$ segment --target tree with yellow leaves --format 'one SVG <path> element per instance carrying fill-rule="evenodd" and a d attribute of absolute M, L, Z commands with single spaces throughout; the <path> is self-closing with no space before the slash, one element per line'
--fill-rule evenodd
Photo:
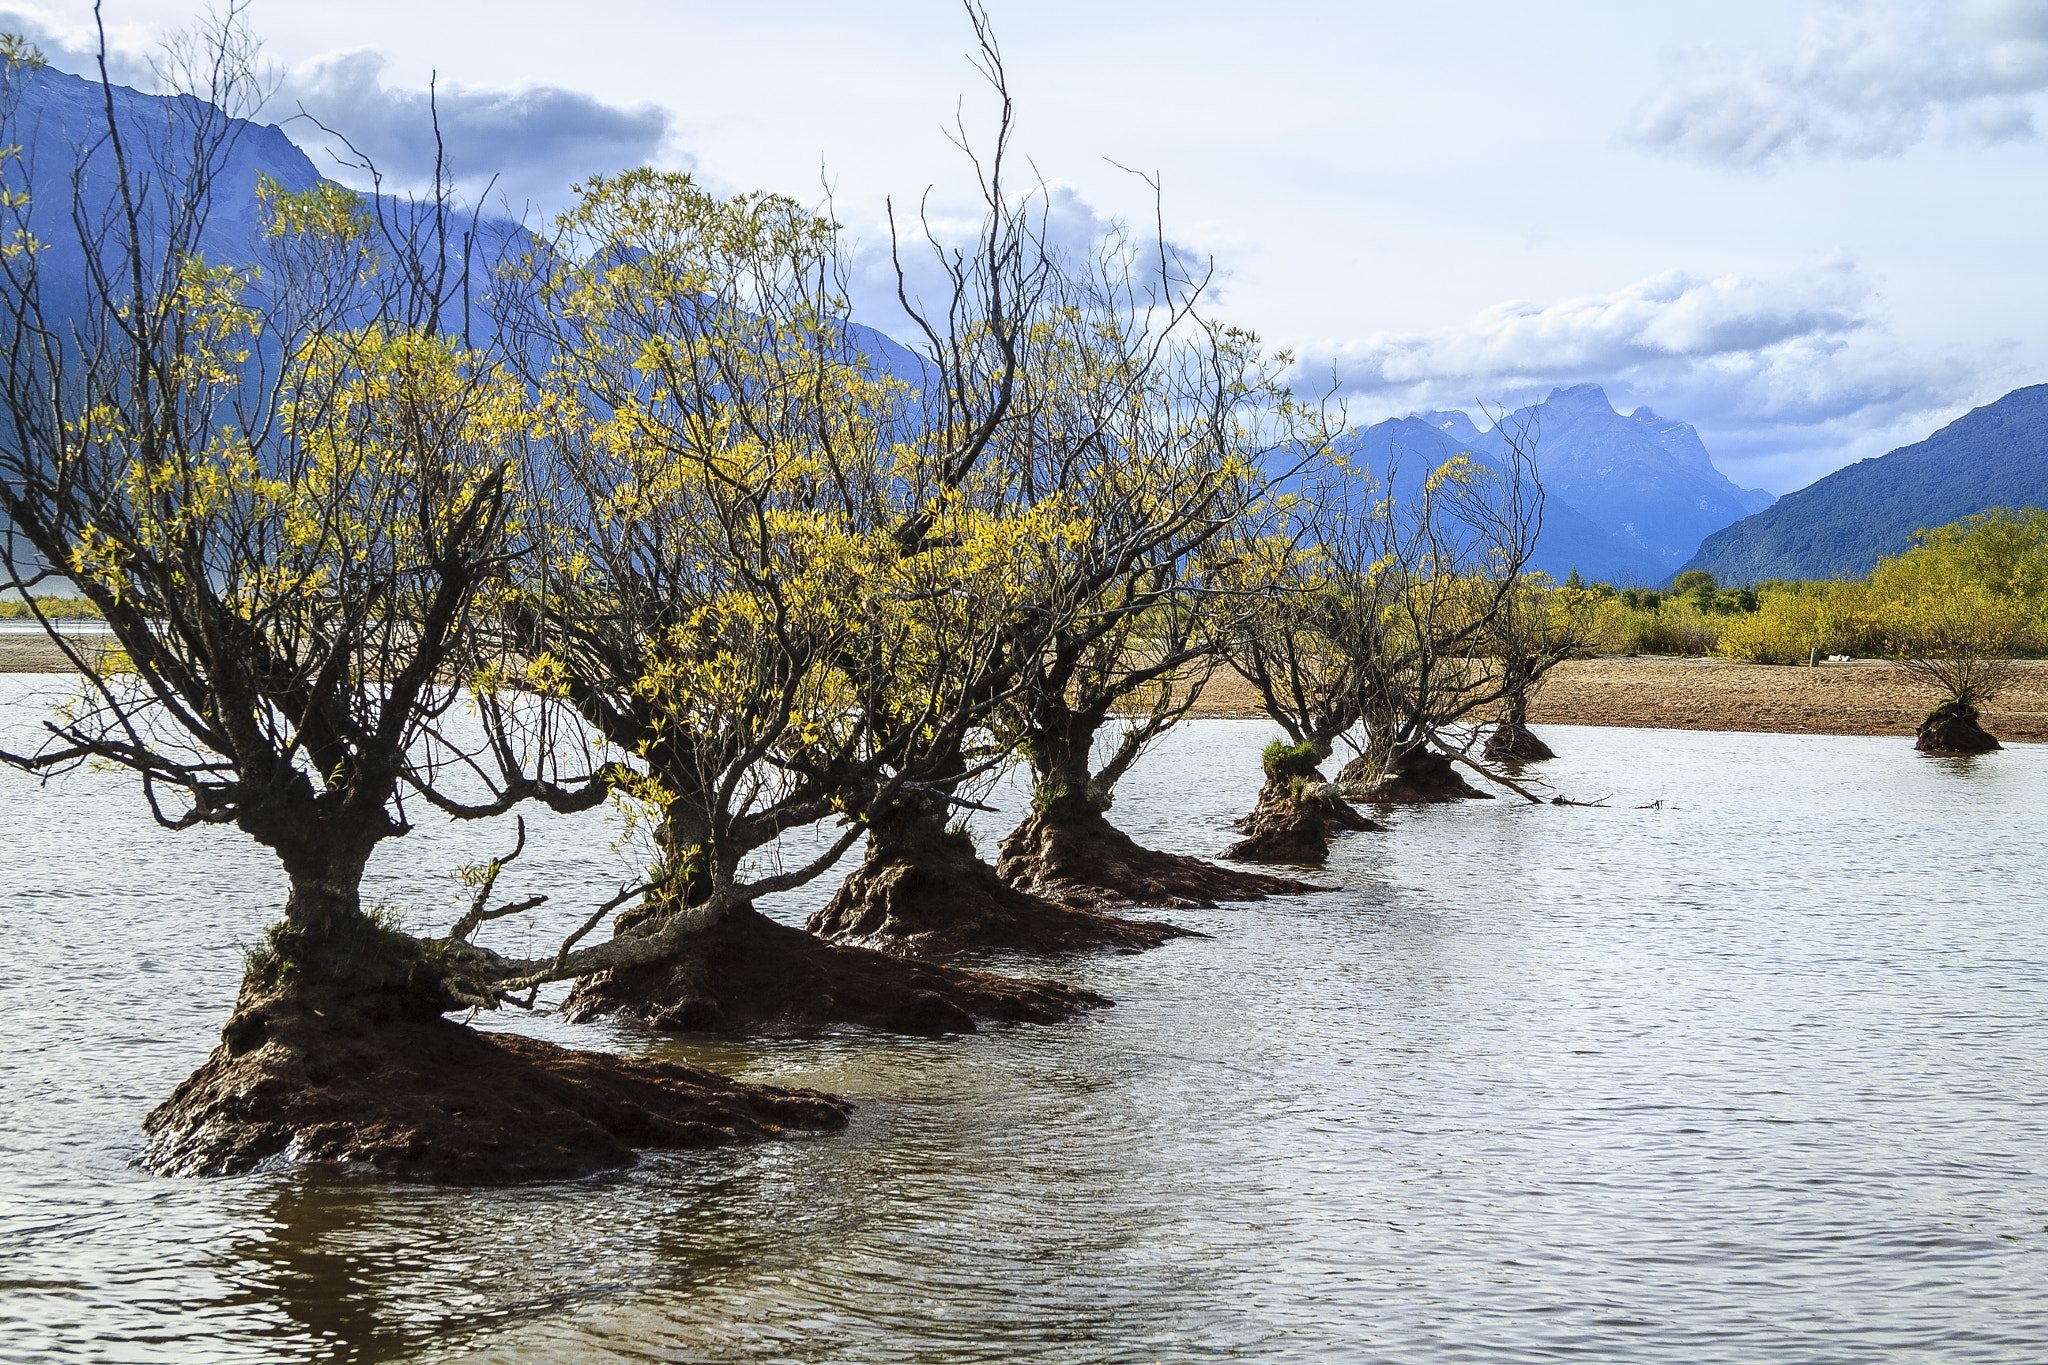
<path fill-rule="evenodd" d="M 573 1015 L 626 1014 L 663 1027 L 734 1029 L 860 1024 L 919 1032 L 967 1028 L 978 1018 L 1063 1018 L 1095 1001 L 1084 992 L 911 963 L 830 945 L 762 917 L 754 900 L 813 880 L 855 842 L 911 804 L 947 801 L 961 777 L 957 756 L 991 715 L 1017 666 L 1018 578 L 1013 569 L 1014 526 L 991 513 L 989 448 L 1015 392 L 1034 270 L 1026 222 L 992 185 L 989 258 L 963 277 L 951 330 L 913 381 L 881 371 L 846 325 L 836 228 L 785 198 L 709 195 L 687 176 L 644 171 L 593 180 L 508 292 L 521 301 L 515 328 L 541 420 L 526 474 L 527 508 L 547 547 L 504 618 L 531 688 L 566 699 L 633 772 L 616 789 L 653 827 L 658 853 L 649 888 L 594 948 L 565 943 L 558 962 L 491 966 L 518 991 L 588 961 L 567 1006 Z M 797 865 L 757 866 L 756 856 L 790 832 L 823 822 L 830 827 Z"/>
<path fill-rule="evenodd" d="M 1916 747 L 1930 753 L 1973 753 L 2001 747 L 1980 723 L 1980 708 L 1995 698 L 2011 677 L 2017 658 L 2039 638 L 2036 612 L 2048 583 L 2048 512 L 1995 509 L 1943 527 L 1922 530 L 1906 553 L 1880 561 L 1869 577 L 1866 610 L 1878 624 L 1887 651 L 1907 669 L 1942 690 L 1944 698 L 1921 725 Z"/>
<path fill-rule="evenodd" d="M 604 799 L 604 775 L 557 768 L 582 752 L 537 698 L 498 707 L 476 682 L 505 672 L 476 627 L 516 582 L 526 540 L 510 451 L 532 424 L 525 385 L 443 328 L 450 277 L 436 266 L 454 209 L 444 185 L 394 218 L 331 186 L 296 196 L 265 187 L 265 232 L 248 263 L 208 263 L 198 248 L 253 92 L 252 49 L 234 14 L 172 53 L 169 65 L 204 77 L 193 98 L 165 102 L 174 125 L 146 141 L 107 104 L 103 158 L 67 179 L 50 166 L 10 166 L 11 249 L 0 254 L 1 509 L 32 554 L 8 544 L 3 563 L 14 588 L 59 571 L 101 610 L 115 647 L 103 656 L 53 632 L 84 678 L 78 698 L 48 721 L 42 747 L 0 758 L 37 774 L 105 764 L 133 771 L 155 818 L 168 829 L 233 825 L 276 854 L 289 886 L 282 919 L 251 953 L 237 1006 L 212 1057 L 146 1120 L 151 1167 L 180 1174 L 240 1171 L 285 1152 L 456 1179 L 572 1174 L 633 1159 L 619 1133 L 701 1145 L 703 1120 L 717 1113 L 755 1136 L 773 1126 L 774 1098 L 697 1073 L 683 1077 L 529 1042 L 496 1043 L 441 1017 L 499 997 L 492 959 L 468 939 L 493 914 L 486 875 L 471 914 L 445 938 L 414 938 L 362 903 L 364 869 L 382 841 L 404 835 L 424 810 L 493 816 L 530 797 L 575 810 Z M 69 198 L 90 287 L 84 305 L 53 303 L 27 207 L 43 195 Z M 789 1106 L 787 1123 L 836 1126 L 844 1108 L 805 1100 Z M 483 734 L 461 707 L 485 700 Z M 31 73 L 15 47 L 9 83 Z"/>

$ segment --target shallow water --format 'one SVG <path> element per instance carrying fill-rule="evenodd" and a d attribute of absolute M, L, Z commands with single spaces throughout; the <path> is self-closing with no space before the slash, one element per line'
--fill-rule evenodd
<path fill-rule="evenodd" d="M 279 881 L 265 857 L 230 832 L 154 830 L 123 777 L 81 774 L 47 786 L 0 773 L 7 837 L 0 905 L 9 966 L 0 983 L 0 1360 L 1404 1361 L 2038 1361 L 2048 1354 L 2048 859 L 2048 746 L 1943 761 L 1883 739 L 1549 728 L 1548 782 L 1601 810 L 1489 802 L 1396 812 L 1393 832 L 1343 838 L 1326 876 L 1341 892 L 1171 916 L 1214 937 L 1049 970 L 1121 1002 L 1084 1022 L 932 1041 L 853 1036 L 748 1047 L 519 1018 L 489 1021 L 576 1044 L 645 1052 L 849 1094 L 861 1107 L 847 1134 L 658 1160 L 620 1177 L 503 1192 L 406 1188 L 290 1171 L 222 1181 L 163 1180 L 131 1169 L 141 1115 L 204 1057 L 225 1017 L 245 945 L 274 917 Z M 1265 725 L 1205 720 L 1180 731 L 1129 778 L 1113 816 L 1142 842 L 1211 853 L 1251 801 Z M 616 824 L 539 818 L 513 894 L 552 890 L 566 921 L 632 870 Z M 373 893 L 438 925 L 454 917 L 449 869 L 498 850 L 510 833 L 435 824 L 380 854 Z M 0 678 L 5 738 L 17 744 L 49 679 Z M 830 894 L 823 882 L 772 907 L 796 918 Z"/>

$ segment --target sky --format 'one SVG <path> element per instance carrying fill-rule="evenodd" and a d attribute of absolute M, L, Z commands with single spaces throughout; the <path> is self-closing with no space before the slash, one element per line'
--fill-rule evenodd
<path fill-rule="evenodd" d="M 1696 425 L 1721 469 L 1739 484 L 1783 494 L 1843 465 L 1918 440 L 1965 411 L 2048 376 L 2048 141 L 2048 0 L 1717 0 L 1713 3 L 1265 3 L 988 2 L 1015 105 L 1023 189 L 1040 185 L 1061 241 L 1080 242 L 1121 222 L 1214 264 L 1210 311 L 1295 356 L 1298 389 L 1333 393 L 1354 423 L 1438 408 L 1499 412 L 1571 383 L 1599 382 L 1622 412 L 1640 405 Z M 425 173 L 430 80 L 458 175 L 536 216 L 559 210 L 582 175 L 644 164 L 691 171 L 719 192 L 765 188 L 831 209 L 871 278 L 887 258 L 887 208 L 925 204 L 941 238 L 975 217 L 973 168 L 954 140 L 987 146 L 996 114 L 963 10 L 946 0 L 833 4 L 675 0 L 322 0 L 251 0 L 245 12 L 278 85 L 264 112 L 344 180 L 304 111 L 348 135 L 399 183 Z M 147 87 L 155 44 L 202 16 L 191 0 L 104 0 L 114 78 Z M 35 38 L 59 68 L 83 72 L 93 43 L 89 2 L 0 3 L 0 26 Z M 905 335 L 871 290 L 863 320 Z"/>

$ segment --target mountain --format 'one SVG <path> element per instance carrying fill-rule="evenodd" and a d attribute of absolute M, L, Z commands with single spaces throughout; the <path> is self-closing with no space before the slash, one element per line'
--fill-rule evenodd
<path fill-rule="evenodd" d="M 1769 492 L 1741 489 L 1719 472 L 1692 425 L 1662 417 L 1644 406 L 1625 416 L 1615 411 L 1600 386 L 1584 384 L 1553 390 L 1544 402 L 1519 409 L 1479 438 L 1480 447 L 1498 455 L 1504 448 L 1504 433 L 1526 431 L 1534 442 L 1534 454 L 1546 491 L 1607 532 L 1652 557 L 1661 566 L 1651 582 L 1669 575 L 1695 552 L 1706 535 L 1772 504 Z"/>
<path fill-rule="evenodd" d="M 1956 420 L 1921 442 L 1843 468 L 1780 500 L 1772 507 L 1709 536 L 1684 568 L 1708 570 L 1724 583 L 1754 583 L 1773 578 L 1862 577 L 1883 557 L 1905 551 L 1917 529 L 1943 525 L 1992 507 L 2048 506 L 2048 384 L 2019 389 Z"/>
<path fill-rule="evenodd" d="M 46 67 L 24 77 L 12 131 L 21 144 L 21 167 L 8 167 L 7 182 L 18 187 L 24 178 L 35 187 L 28 217 L 45 253 L 40 267 L 46 306 L 54 317 L 74 312 L 82 298 L 84 266 L 74 212 L 73 180 L 81 186 L 75 202 L 92 222 L 106 221 L 116 207 L 114 150 L 107 136 L 107 86 Z M 261 228 L 256 192 L 260 176 L 296 192 L 312 188 L 322 180 L 312 163 L 278 126 L 238 121 L 237 134 L 218 167 L 207 222 L 198 243 L 205 257 L 216 262 L 249 260 Z M 195 96 L 151 96 L 119 85 L 110 89 L 125 152 L 144 191 L 137 199 L 145 230 L 158 227 L 169 206 L 147 189 L 162 183 L 162 168 L 190 154 L 190 131 L 199 120 L 223 117 Z"/>
<path fill-rule="evenodd" d="M 1384 421 L 1354 433 L 1344 452 L 1382 480 L 1394 468 L 1393 490 L 1397 497 L 1410 497 L 1428 472 L 1458 453 L 1468 453 L 1499 470 L 1501 457 L 1464 413 L 1436 412 Z M 1652 583 L 1667 577 L 1669 570 L 1656 556 L 1611 534 L 1552 493 L 1547 499 L 1532 565 L 1561 581 L 1574 569 L 1592 580 Z"/>

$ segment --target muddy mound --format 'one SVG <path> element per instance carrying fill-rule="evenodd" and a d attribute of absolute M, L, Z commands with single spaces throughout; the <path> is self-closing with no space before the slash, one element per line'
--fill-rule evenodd
<path fill-rule="evenodd" d="M 803 1036 L 846 1025 L 924 1036 L 976 1031 L 979 1022 L 1062 1022 L 1115 1002 L 1099 994 L 1042 980 L 1024 979 L 908 960 L 872 949 L 835 945 L 742 907 L 665 960 L 578 979 L 563 1008 L 575 1022 L 607 1015 L 634 1020 L 660 1030 Z"/>
<path fill-rule="evenodd" d="M 1930 754 L 1972 754 L 1996 751 L 2003 747 L 1997 739 L 1981 727 L 1979 714 L 1974 707 L 1955 703 L 1946 703 L 1927 715 L 1919 728 L 1915 749 Z"/>
<path fill-rule="evenodd" d="M 1290 879 L 1220 867 L 1205 860 L 1146 849 L 1103 819 L 1056 821 L 1041 813 L 1033 815 L 1002 841 L 996 872 L 1004 881 L 1035 896 L 1091 909 L 1130 905 L 1168 907 L 1212 907 L 1219 902 L 1259 900 L 1269 896 L 1331 889 Z"/>
<path fill-rule="evenodd" d="M 1438 804 L 1470 799 L 1493 799 L 1492 795 L 1471 786 L 1455 768 L 1448 755 L 1429 749 L 1418 749 L 1396 759 L 1385 776 L 1373 784 L 1374 775 L 1362 760 L 1355 760 L 1338 774 L 1345 796 L 1354 801 L 1395 804 Z"/>
<path fill-rule="evenodd" d="M 1483 757 L 1493 762 L 1528 762 L 1548 760 L 1555 757 L 1554 751 L 1524 725 L 1508 723 L 1498 726 L 1489 737 L 1483 749 Z"/>
<path fill-rule="evenodd" d="M 1315 772 L 1305 776 L 1269 782 L 1263 786 L 1254 812 L 1235 823 L 1248 836 L 1224 850 L 1221 856 L 1229 860 L 1272 864 L 1319 865 L 1327 861 L 1331 836 L 1344 831 L 1377 831 L 1386 828 L 1358 812 Z"/>
<path fill-rule="evenodd" d="M 852 1106 L 819 1092 L 740 1083 L 695 1067 L 572 1050 L 516 1035 L 484 1034 L 393 997 L 349 997 L 333 991 L 246 988 L 214 1054 L 143 1121 L 150 1140 L 142 1164 L 159 1174 L 234 1175 L 272 1160 L 346 1164 L 406 1179 L 472 1185 L 567 1179 L 632 1165 L 637 1149 L 698 1149 L 843 1128 Z"/>
<path fill-rule="evenodd" d="M 832 942 L 932 958 L 985 950 L 1047 956 L 1100 951 L 1135 952 L 1155 948 L 1172 939 L 1200 935 L 1167 923 L 1128 919 L 1054 902 L 1012 886 L 977 857 L 922 849 L 916 857 L 873 848 L 827 904 L 806 922 L 808 931 Z"/>

